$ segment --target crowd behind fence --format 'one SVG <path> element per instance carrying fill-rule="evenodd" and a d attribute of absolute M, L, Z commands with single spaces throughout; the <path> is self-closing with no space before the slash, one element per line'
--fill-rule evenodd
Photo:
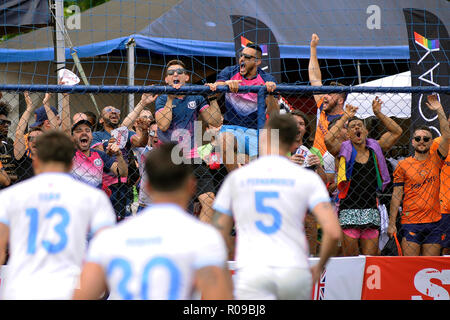
<path fill-rule="evenodd" d="M 400 244 L 404 240 L 425 245 L 410 251 L 403 246 L 403 255 L 447 255 L 448 242 L 440 220 L 450 212 L 445 204 L 450 196 L 444 189 L 448 181 L 449 157 L 440 143 L 448 132 L 449 106 L 440 106 L 438 96 L 450 94 L 450 87 L 370 87 L 277 85 L 275 91 L 269 92 L 267 86 L 240 86 L 234 94 L 227 85 L 215 87 L 196 85 L 175 88 L 171 86 L 149 86 L 143 87 L 121 86 L 9 85 L 0 85 L 2 96 L 0 111 L 1 164 L 0 175 L 1 189 L 34 176 L 32 164 L 34 141 L 41 133 L 51 129 L 61 129 L 72 137 L 77 147 L 72 175 L 76 178 L 102 189 L 108 194 L 116 212 L 118 222 L 138 213 L 152 202 L 143 187 L 145 182 L 144 159 L 149 151 L 170 140 L 179 142 L 181 159 L 189 158 L 194 167 L 198 182 L 197 194 L 192 199 L 189 211 L 207 223 L 211 223 L 214 198 L 227 175 L 236 168 L 243 166 L 259 156 L 258 136 L 271 112 L 266 112 L 267 97 L 275 97 L 279 112 L 291 113 L 298 125 L 298 140 L 288 156 L 293 162 L 317 172 L 326 185 L 345 233 L 337 255 L 344 256 L 363 254 L 377 255 L 390 254 L 382 250 L 394 232 Z M 371 97 L 387 93 L 393 96 L 407 93 L 423 95 L 427 111 L 437 115 L 442 136 L 438 138 L 435 131 L 422 127 L 417 128 L 410 111 L 399 110 L 386 117 L 386 101 Z M 233 95 L 248 94 L 250 103 L 256 104 L 255 133 L 222 130 L 228 119 L 226 101 Z M 334 94 L 346 97 L 350 92 L 366 97 L 370 117 L 357 118 L 359 105 L 344 102 L 345 108 L 339 116 L 328 115 L 327 129 L 321 133 L 321 105 Z M 321 228 L 311 215 L 307 215 L 305 224 L 311 255 L 317 255 L 321 237 Z M 177 99 L 185 102 L 182 113 L 170 109 L 170 122 L 165 107 Z M 134 108 L 128 109 L 126 96 L 130 94 L 140 94 L 141 98 Z M 87 94 L 93 94 L 102 110 L 93 110 Z M 178 117 L 178 130 L 169 129 L 171 121 Z M 431 238 L 416 240 L 412 237 L 417 234 Z M 433 229 L 423 233 L 423 226 Z M 244 142 L 242 150 L 240 140 L 243 136 Z"/>

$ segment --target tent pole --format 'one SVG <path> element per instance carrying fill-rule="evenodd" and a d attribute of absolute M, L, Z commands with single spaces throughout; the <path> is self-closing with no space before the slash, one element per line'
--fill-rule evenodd
<path fill-rule="evenodd" d="M 358 81 L 360 85 L 362 82 L 361 77 L 360 62 L 361 61 L 357 60 L 357 65 Z"/>
<path fill-rule="evenodd" d="M 128 86 L 133 86 L 134 84 L 135 72 L 135 48 L 136 44 L 134 38 L 130 38 L 127 43 L 126 45 L 127 51 L 127 70 L 128 82 Z M 134 95 L 135 94 L 131 93 L 128 96 L 128 113 L 130 113 L 134 108 Z"/>
<path fill-rule="evenodd" d="M 58 71 L 65 68 L 65 45 L 64 30 L 65 26 L 64 15 L 64 4 L 63 0 L 52 0 L 52 8 L 54 11 L 54 26 L 53 24 L 54 32 L 54 54 L 56 67 L 56 71 L 57 85 L 59 81 L 58 75 Z M 58 93 L 56 97 L 56 105 L 58 105 L 58 110 L 60 114 L 62 111 L 62 101 L 63 97 L 61 93 Z"/>

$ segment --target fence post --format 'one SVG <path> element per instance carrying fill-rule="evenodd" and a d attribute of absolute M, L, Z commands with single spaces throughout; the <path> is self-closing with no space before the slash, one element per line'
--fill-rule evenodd
<path fill-rule="evenodd" d="M 263 86 L 258 90 L 257 99 L 257 154 L 259 158 L 259 130 L 264 126 L 265 120 L 265 107 L 266 103 L 265 102 L 266 94 L 266 90 L 265 86 Z"/>

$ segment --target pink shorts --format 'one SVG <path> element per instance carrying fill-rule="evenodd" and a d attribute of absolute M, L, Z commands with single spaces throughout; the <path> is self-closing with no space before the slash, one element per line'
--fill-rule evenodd
<path fill-rule="evenodd" d="M 373 239 L 378 237 L 379 235 L 379 230 L 375 229 L 363 229 L 350 228 L 346 229 L 343 229 L 344 234 L 345 234 L 350 237 L 356 239 Z"/>

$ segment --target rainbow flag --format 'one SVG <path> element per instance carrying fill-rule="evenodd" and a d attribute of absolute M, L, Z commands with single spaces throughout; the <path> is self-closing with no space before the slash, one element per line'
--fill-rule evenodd
<path fill-rule="evenodd" d="M 416 32 L 414 32 L 414 34 L 415 42 L 421 45 L 426 48 L 430 49 L 431 50 L 435 49 L 439 49 L 439 41 L 438 39 L 434 40 L 430 40 L 421 35 Z"/>

